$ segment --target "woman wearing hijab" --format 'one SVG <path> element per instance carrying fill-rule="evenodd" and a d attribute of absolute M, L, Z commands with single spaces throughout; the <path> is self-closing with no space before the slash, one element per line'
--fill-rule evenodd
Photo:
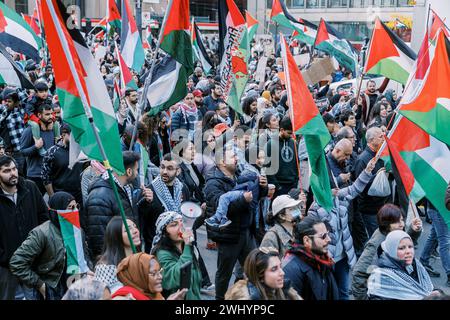
<path fill-rule="evenodd" d="M 15 252 L 10 261 L 10 268 L 12 273 L 24 284 L 33 289 L 32 297 L 26 297 L 33 300 L 60 300 L 66 290 L 66 263 L 67 259 L 66 255 L 66 251 L 59 223 L 58 213 L 62 211 L 78 211 L 78 205 L 71 194 L 64 192 L 57 192 L 49 199 L 49 214 L 50 220 L 45 222 L 34 229 L 30 232 L 27 238 Z M 88 255 L 86 250 L 84 255 L 87 260 Z"/>
<path fill-rule="evenodd" d="M 160 265 L 155 256 L 144 253 L 138 253 L 127 257 L 121 261 L 117 269 L 117 277 L 125 286 L 118 290 L 112 295 L 113 300 L 165 300 L 161 293 L 163 289 L 162 284 L 164 270 L 160 268 Z M 183 299 L 187 290 L 179 290 L 168 298 L 168 300 L 176 300 Z"/>
<path fill-rule="evenodd" d="M 382 242 L 381 247 L 383 251 L 378 261 L 378 268 L 373 270 L 368 280 L 368 296 L 369 300 L 420 300 L 433 295 L 439 295 L 439 292 L 434 290 L 430 277 L 428 273 L 419 260 L 414 258 L 414 246 L 411 237 L 405 232 L 401 230 L 396 230 L 391 232 L 386 236 L 386 240 Z"/>
<path fill-rule="evenodd" d="M 201 295 L 200 290 L 202 282 L 202 275 L 200 269 L 198 260 L 199 254 L 198 250 L 193 244 L 193 234 L 192 230 L 187 230 L 183 228 L 182 217 L 179 213 L 172 211 L 167 211 L 160 215 L 156 222 L 156 234 L 153 241 L 152 253 L 155 254 L 164 271 L 162 284 L 165 291 L 169 294 L 174 292 L 179 289 L 180 283 L 180 267 L 188 261 L 192 262 L 191 277 L 191 284 L 189 290 L 186 295 L 186 300 L 201 300 Z"/>
<path fill-rule="evenodd" d="M 200 121 L 201 117 L 194 100 L 194 96 L 192 92 L 188 92 L 182 103 L 180 103 L 178 109 L 173 116 L 171 125 L 172 137 L 172 141 L 178 141 L 182 138 L 186 138 L 192 141 L 193 140 L 198 121 Z M 177 133 L 177 129 L 179 132 Z"/>

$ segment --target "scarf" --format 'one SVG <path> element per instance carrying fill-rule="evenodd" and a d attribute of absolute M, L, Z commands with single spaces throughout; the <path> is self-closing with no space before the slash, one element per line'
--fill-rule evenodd
<path fill-rule="evenodd" d="M 155 224 L 156 226 L 156 234 L 153 239 L 152 246 L 152 250 L 161 239 L 164 230 L 167 225 L 174 221 L 182 218 L 181 214 L 177 212 L 173 211 L 166 211 L 159 216 Z"/>
<path fill-rule="evenodd" d="M 154 189 L 156 195 L 161 203 L 164 207 L 166 211 L 174 211 L 180 213 L 181 200 L 182 194 L 182 190 L 183 184 L 175 177 L 174 186 L 174 198 L 171 194 L 165 183 L 162 181 L 160 175 L 152 181 L 152 185 Z"/>
<path fill-rule="evenodd" d="M 20 108 L 16 107 L 10 112 L 5 105 L 2 110 L 0 105 L 0 124 L 4 121 L 5 125 L 9 132 L 10 141 L 14 151 L 16 152 L 20 151 L 20 139 L 24 130 L 24 121 L 25 113 L 24 108 Z"/>
<path fill-rule="evenodd" d="M 156 257 L 145 253 L 138 253 L 127 257 L 121 261 L 117 268 L 117 276 L 120 282 L 124 283 L 124 286 L 128 286 L 138 290 L 139 291 L 149 298 L 157 300 L 162 300 L 161 293 L 155 293 L 150 292 L 149 287 L 149 282 L 150 262 L 152 259 L 156 259 Z"/>
<path fill-rule="evenodd" d="M 184 114 L 188 116 L 192 116 L 197 117 L 198 111 L 196 104 L 194 107 L 190 107 L 187 105 L 183 103 L 181 103 L 180 106 L 180 108 L 183 113 Z"/>
<path fill-rule="evenodd" d="M 312 267 L 318 270 L 321 272 L 327 268 L 331 268 L 334 264 L 333 259 L 326 254 L 318 255 L 309 250 L 307 250 L 304 246 L 297 243 L 293 243 L 289 248 L 286 253 L 289 254 L 293 254 L 298 256 L 308 264 Z"/>
<path fill-rule="evenodd" d="M 368 296 L 376 296 L 389 299 L 402 300 L 421 300 L 430 295 L 433 290 L 433 285 L 429 276 L 426 270 L 418 260 L 415 260 L 419 282 L 418 282 L 405 271 L 399 268 L 377 268 L 373 271 L 368 280 Z"/>

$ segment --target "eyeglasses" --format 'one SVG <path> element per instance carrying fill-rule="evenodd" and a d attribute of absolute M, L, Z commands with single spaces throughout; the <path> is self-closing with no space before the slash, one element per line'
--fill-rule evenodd
<path fill-rule="evenodd" d="M 310 235 L 309 237 L 313 238 L 316 237 L 321 239 L 324 240 L 328 237 L 329 237 L 330 233 L 328 232 L 325 233 L 317 235 Z"/>
<path fill-rule="evenodd" d="M 163 276 L 163 272 L 164 270 L 162 267 L 160 270 L 153 272 L 149 272 L 149 275 L 153 277 L 157 277 L 158 276 L 162 277 Z"/>

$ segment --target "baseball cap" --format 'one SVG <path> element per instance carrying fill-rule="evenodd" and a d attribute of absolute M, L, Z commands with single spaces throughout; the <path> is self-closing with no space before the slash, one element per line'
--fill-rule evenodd
<path fill-rule="evenodd" d="M 224 123 L 218 123 L 214 128 L 214 136 L 217 137 L 218 137 L 224 133 L 229 127 Z"/>
<path fill-rule="evenodd" d="M 300 204 L 302 200 L 296 200 L 291 197 L 288 195 L 280 195 L 273 200 L 272 207 L 273 216 L 275 216 L 279 213 L 284 209 L 294 207 Z"/>
<path fill-rule="evenodd" d="M 193 91 L 193 93 L 194 97 L 198 97 L 203 96 L 203 94 L 201 90 L 197 89 Z"/>

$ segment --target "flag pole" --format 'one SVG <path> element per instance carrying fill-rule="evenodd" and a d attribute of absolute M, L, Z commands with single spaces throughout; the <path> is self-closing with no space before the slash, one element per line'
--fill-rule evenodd
<path fill-rule="evenodd" d="M 88 101 L 80 81 L 79 76 L 72 59 L 70 53 L 69 45 L 66 40 L 65 37 L 60 28 L 56 28 L 56 31 L 61 40 L 61 44 L 63 47 L 64 52 L 70 54 L 67 60 L 69 65 L 70 71 L 74 77 L 76 88 L 79 93 L 85 113 L 88 118 L 90 125 L 101 154 L 105 168 L 107 169 L 110 183 L 114 193 L 125 228 L 133 253 L 137 253 L 126 219 L 122 203 L 119 196 L 116 184 L 113 179 L 113 173 L 105 152 L 102 142 L 99 136 L 98 130 L 94 123 L 93 115 L 90 109 Z M 59 20 L 52 3 L 48 7 L 53 20 L 54 22 L 59 24 Z"/>
<path fill-rule="evenodd" d="M 132 138 L 130 144 L 129 151 L 133 150 L 133 147 L 136 140 L 138 124 L 142 115 L 143 110 L 144 110 L 147 103 L 147 96 L 148 90 L 152 81 L 153 73 L 155 65 L 158 58 L 160 46 L 164 32 L 165 27 L 167 22 L 168 16 L 170 13 L 173 2 L 173 0 L 169 0 L 165 15 L 161 27 L 160 32 L 154 53 L 154 55 L 150 69 L 149 73 L 145 81 L 143 90 L 140 98 L 139 105 L 139 110 L 133 131 Z"/>

